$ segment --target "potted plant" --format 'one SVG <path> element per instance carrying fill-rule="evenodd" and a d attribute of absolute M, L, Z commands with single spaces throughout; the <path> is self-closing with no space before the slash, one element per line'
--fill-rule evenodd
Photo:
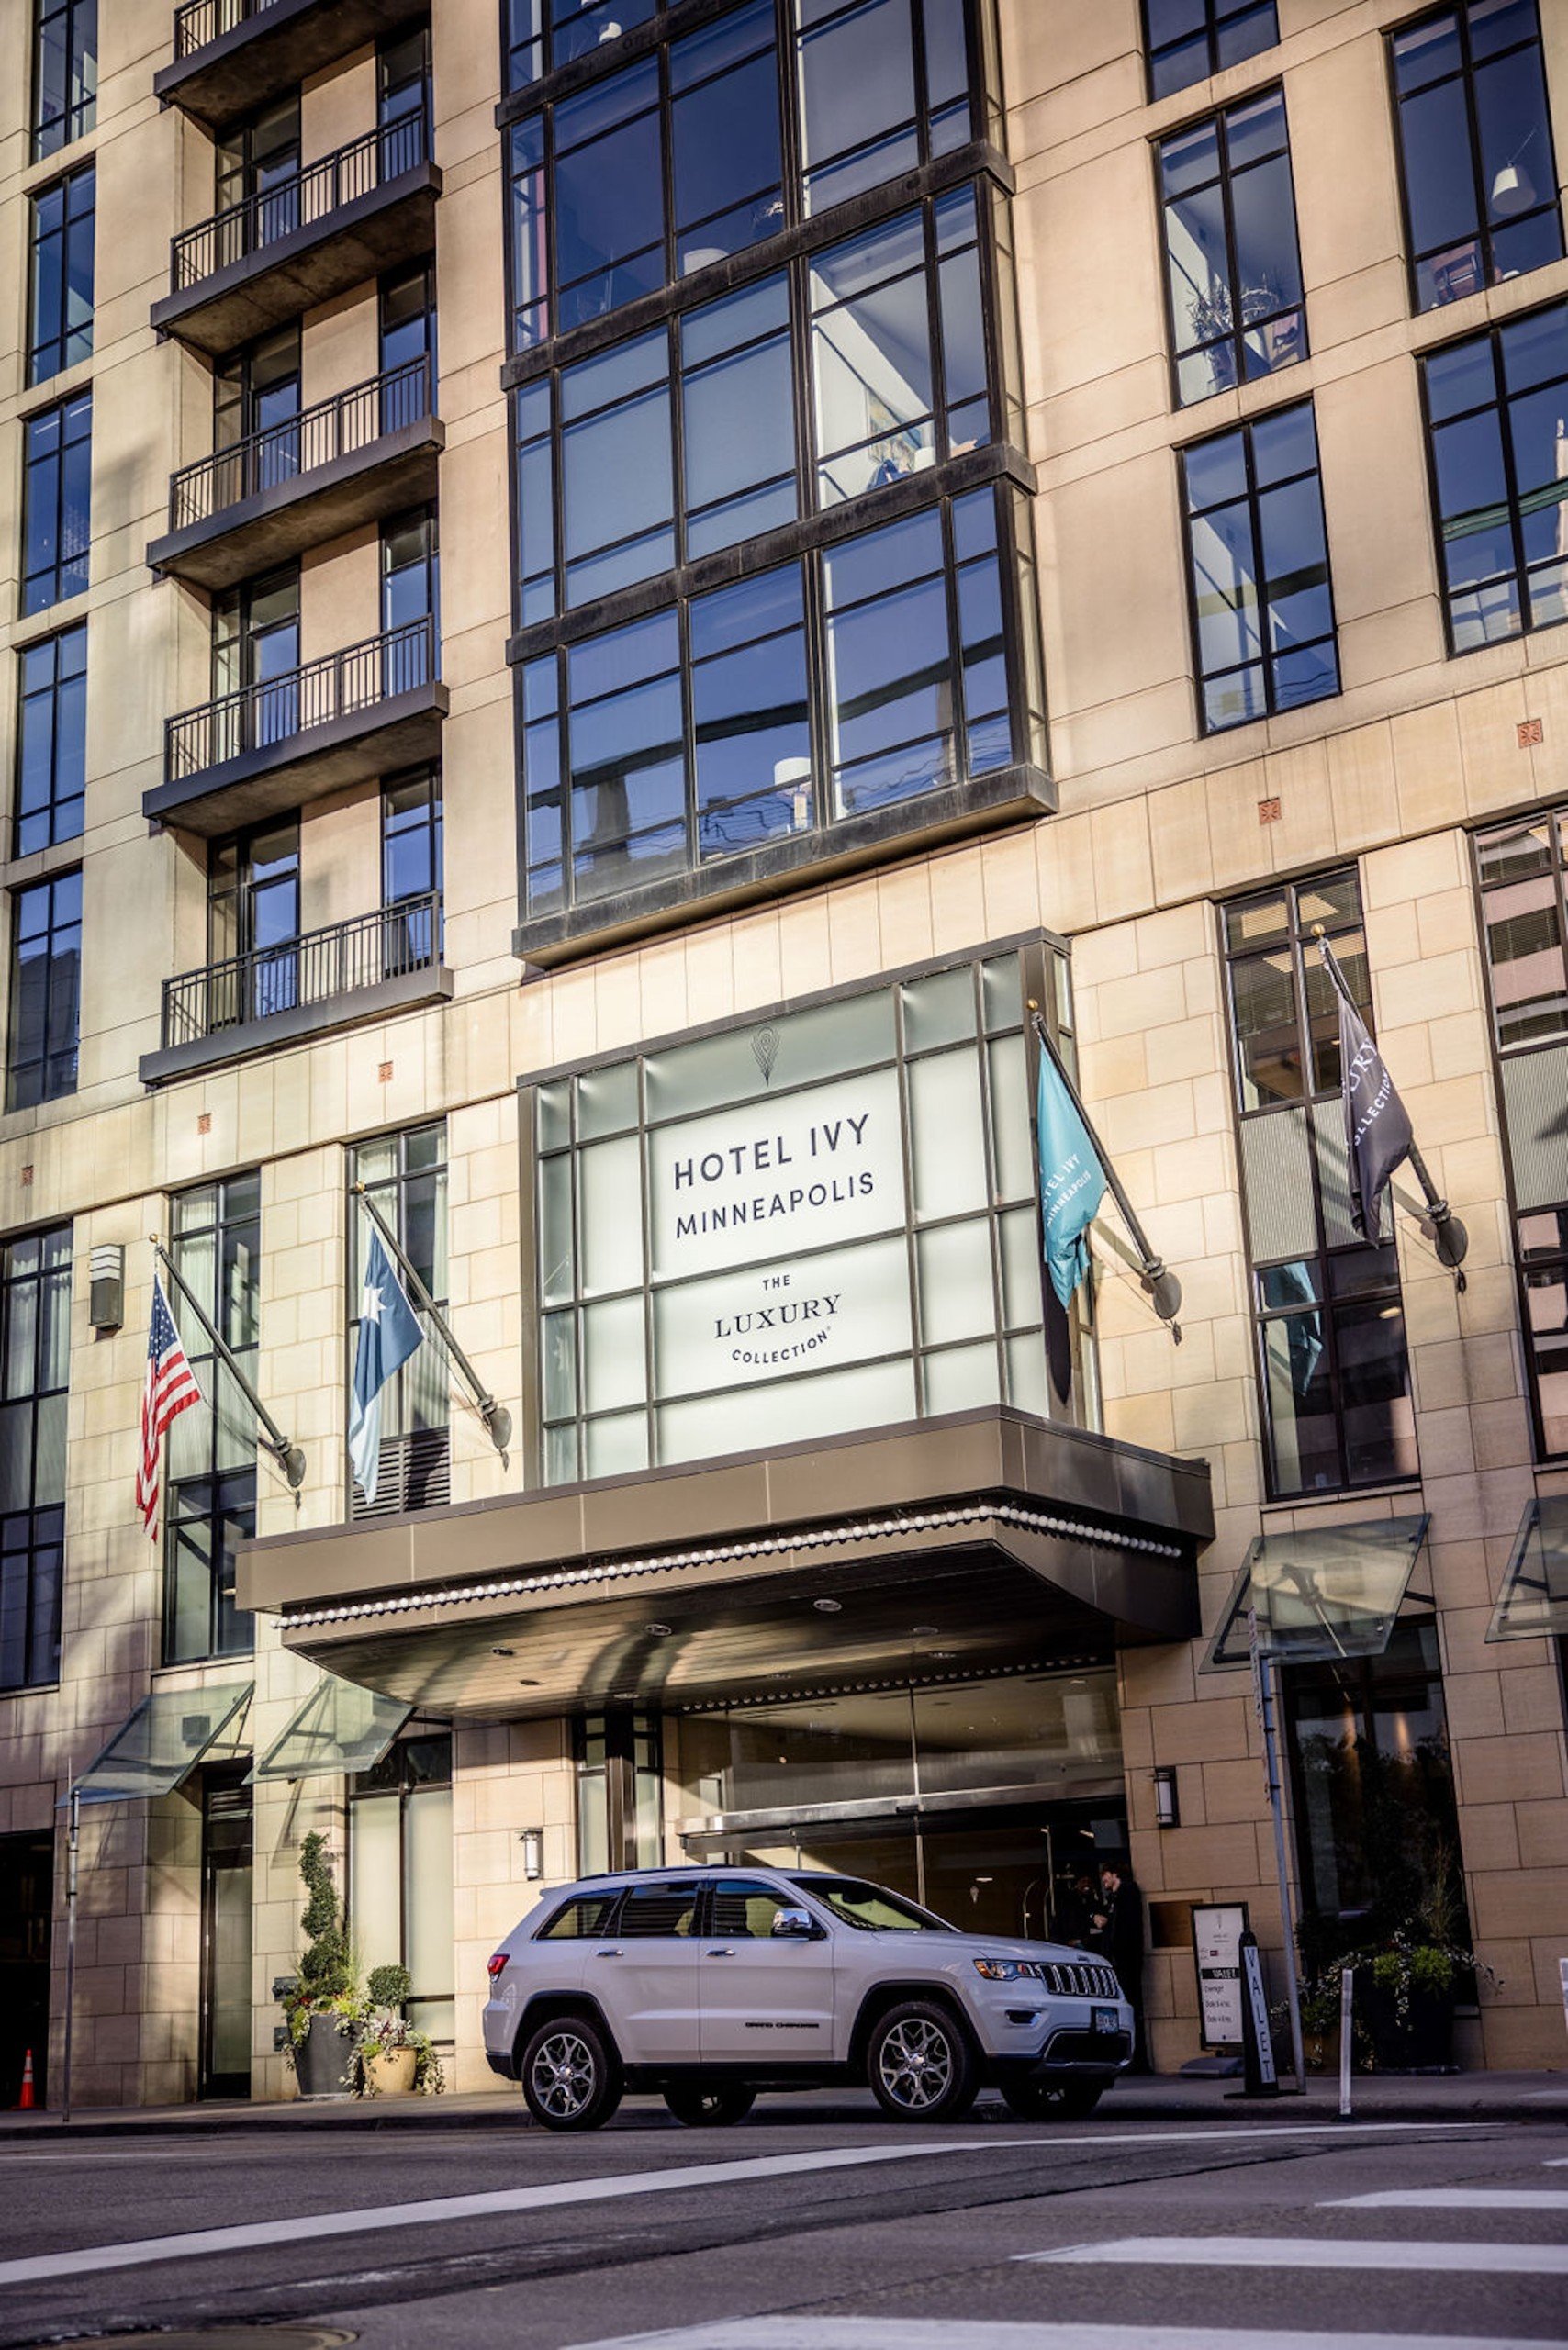
<path fill-rule="evenodd" d="M 403 2011 L 412 1990 L 409 1972 L 398 1964 L 378 1965 L 368 1976 L 367 1992 L 370 2012 L 356 2039 L 353 2059 L 356 2092 L 369 2097 L 435 2093 L 444 2087 L 444 2074 L 431 2040 L 409 2023 Z"/>
<path fill-rule="evenodd" d="M 312 1830 L 302 1840 L 298 1870 L 308 1895 L 301 1919 L 307 1941 L 297 1974 L 283 1995 L 286 2056 L 295 2068 L 302 2098 L 345 2097 L 353 2093 L 353 2038 L 364 2013 L 323 1835 Z"/>

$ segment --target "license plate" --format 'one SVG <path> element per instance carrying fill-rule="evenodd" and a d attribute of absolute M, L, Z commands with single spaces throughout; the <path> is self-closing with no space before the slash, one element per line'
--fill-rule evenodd
<path fill-rule="evenodd" d="M 1121 2029 L 1118 2012 L 1114 2009 L 1097 2007 L 1092 2011 L 1092 2031 L 1098 2034 L 1117 2033 Z"/>

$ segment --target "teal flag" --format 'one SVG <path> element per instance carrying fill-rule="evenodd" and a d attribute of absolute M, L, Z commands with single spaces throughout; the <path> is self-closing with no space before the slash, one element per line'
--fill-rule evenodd
<path fill-rule="evenodd" d="M 1058 1297 L 1065 1307 L 1090 1270 L 1088 1231 L 1106 1190 L 1106 1177 L 1082 1119 L 1049 1052 L 1042 1046 L 1039 1058 L 1037 1104 L 1037 1140 L 1045 1259 Z"/>

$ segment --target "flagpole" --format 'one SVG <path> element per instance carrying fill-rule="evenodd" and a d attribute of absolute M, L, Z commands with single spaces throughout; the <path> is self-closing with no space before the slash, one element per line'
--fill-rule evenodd
<path fill-rule="evenodd" d="M 1454 1273 L 1456 1291 L 1463 1292 L 1467 1285 L 1462 1265 L 1468 1248 L 1468 1231 L 1439 1190 L 1412 1136 L 1407 1157 L 1425 1197 L 1432 1232 L 1432 1242 L 1439 1261 Z M 1312 925 L 1312 934 L 1318 943 L 1320 957 L 1339 998 L 1353 1013 L 1357 1010 L 1321 923 Z"/>
<path fill-rule="evenodd" d="M 291 1489 L 297 1491 L 303 1483 L 308 1466 L 303 1449 L 294 1447 L 265 1406 L 230 1347 L 184 1279 L 168 1252 L 155 1234 L 148 1236 L 155 1254 L 259 1418 L 265 1432 L 265 1441 L 277 1459 Z"/>
<path fill-rule="evenodd" d="M 418 1304 L 429 1315 L 451 1359 L 470 1389 L 476 1408 L 497 1451 L 504 1457 L 512 1435 L 511 1415 L 491 1395 L 479 1378 L 394 1231 L 389 1227 L 362 1182 L 356 1182 L 352 1188 L 409 1283 Z"/>
<path fill-rule="evenodd" d="M 1033 1027 L 1042 1050 L 1047 1053 L 1081 1123 L 1114 1197 L 1140 1255 L 1139 1277 L 1159 1317 L 1171 1325 L 1173 1342 L 1180 1345 L 1182 1334 L 1175 1318 L 1182 1304 L 1180 1281 L 1153 1251 L 1114 1166 L 1084 1109 L 1079 1091 L 1055 1046 L 1036 1000 L 1027 1002 Z"/>

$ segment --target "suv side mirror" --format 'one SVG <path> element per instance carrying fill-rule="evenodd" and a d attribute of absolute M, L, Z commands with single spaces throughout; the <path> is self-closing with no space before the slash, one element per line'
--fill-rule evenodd
<path fill-rule="evenodd" d="M 775 1914 L 769 1930 L 770 1938 L 786 1939 L 814 1939 L 819 1937 L 820 1930 L 807 1910 L 801 1908 L 781 1908 Z"/>

